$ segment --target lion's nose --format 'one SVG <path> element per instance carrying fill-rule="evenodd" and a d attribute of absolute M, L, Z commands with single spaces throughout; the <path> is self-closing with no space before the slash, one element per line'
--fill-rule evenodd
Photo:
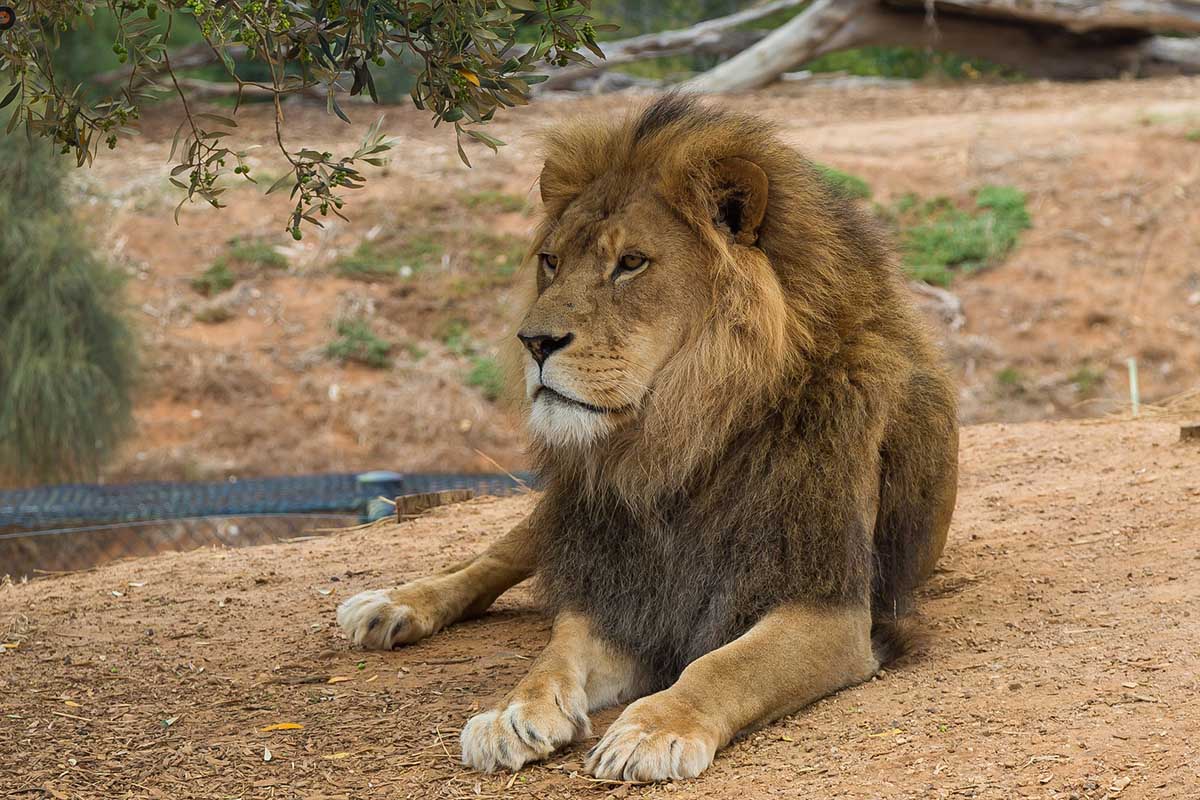
<path fill-rule="evenodd" d="M 574 334 L 568 333 L 562 336 L 557 336 L 541 334 L 527 334 L 523 332 L 516 334 L 540 367 L 551 354 L 566 347 L 574 338 Z"/>

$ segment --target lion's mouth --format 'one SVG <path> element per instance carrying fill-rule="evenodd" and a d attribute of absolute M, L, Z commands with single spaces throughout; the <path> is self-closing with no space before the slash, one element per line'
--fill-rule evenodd
<path fill-rule="evenodd" d="M 549 402 L 558 403 L 582 409 L 595 414 L 610 414 L 622 410 L 597 406 L 568 396 L 548 386 L 543 385 L 538 388 L 533 397 L 535 402 L 539 397 L 545 396 Z"/>

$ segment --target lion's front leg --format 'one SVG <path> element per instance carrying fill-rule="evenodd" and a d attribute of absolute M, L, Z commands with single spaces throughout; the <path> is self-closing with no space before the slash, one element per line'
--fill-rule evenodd
<path fill-rule="evenodd" d="M 628 698 L 637 692 L 642 683 L 642 674 L 632 658 L 597 638 L 583 615 L 564 613 L 556 617 L 550 641 L 525 678 L 494 708 L 470 718 L 460 736 L 463 764 L 488 772 L 503 768 L 515 770 L 530 762 L 543 759 L 564 745 L 590 734 L 589 712 Z"/>
<path fill-rule="evenodd" d="M 459 620 L 481 614 L 507 589 L 532 575 L 536 564 L 531 543 L 531 520 L 527 519 L 475 558 L 451 568 L 440 574 L 419 579 L 390 590 L 371 590 L 352 596 L 337 608 L 337 622 L 356 644 L 369 649 L 388 649 L 420 640 Z"/>
<path fill-rule="evenodd" d="M 631 703 L 589 753 L 585 769 L 601 779 L 648 781 L 695 777 L 708 767 L 717 751 L 740 732 L 781 717 L 837 690 L 867 680 L 879 668 L 871 648 L 869 611 L 865 608 L 836 610 L 793 605 L 772 611 L 742 637 L 692 662 L 670 688 Z"/>

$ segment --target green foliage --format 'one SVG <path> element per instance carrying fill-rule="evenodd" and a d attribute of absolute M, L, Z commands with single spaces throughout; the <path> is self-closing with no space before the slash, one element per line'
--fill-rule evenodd
<path fill-rule="evenodd" d="M 875 46 L 846 50 L 826 55 L 805 64 L 804 68 L 818 73 L 831 72 L 845 72 L 852 75 L 891 78 L 918 79 L 935 76 L 956 80 L 969 80 L 983 78 L 1014 80 L 1020 78 L 1020 73 L 1012 68 L 978 59 L 965 58 L 951 53 L 932 52 L 923 48 Z"/>
<path fill-rule="evenodd" d="M 191 280 L 191 287 L 197 292 L 207 297 L 219 294 L 230 289 L 236 282 L 236 278 L 224 261 L 218 261 L 210 266 L 202 273 Z"/>
<path fill-rule="evenodd" d="M 367 321 L 362 318 L 349 318 L 340 320 L 336 323 L 335 330 L 337 338 L 326 347 L 326 357 L 343 362 L 356 362 L 373 368 L 380 369 L 388 367 L 391 362 L 389 357 L 393 344 L 375 335 Z"/>
<path fill-rule="evenodd" d="M 247 269 L 269 269 L 286 270 L 289 264 L 287 258 L 268 242 L 261 239 L 249 238 L 251 239 L 235 239 L 229 244 L 226 254 L 222 259 L 224 263 Z"/>
<path fill-rule="evenodd" d="M 495 358 L 484 356 L 476 356 L 472 361 L 472 365 L 464 380 L 468 386 L 479 389 L 486 399 L 493 402 L 500 398 L 504 388 L 504 381 L 503 372 Z"/>
<path fill-rule="evenodd" d="M 944 286 L 949 285 L 955 273 L 968 272 L 996 263 L 1010 252 L 1017 242 L 1022 231 L 1031 226 L 1025 195 L 1015 188 L 1004 186 L 985 186 L 978 191 L 975 197 L 976 213 L 970 213 L 957 208 L 944 197 L 922 202 L 914 196 L 907 196 L 896 203 L 894 210 L 897 219 L 902 228 L 901 237 L 904 264 L 913 278 Z"/>
<path fill-rule="evenodd" d="M 197 321 L 206 324 L 218 324 L 232 319 L 234 315 L 233 311 L 225 305 L 214 304 L 212 305 L 207 305 L 199 309 L 193 314 L 193 318 Z"/>
<path fill-rule="evenodd" d="M 130 427 L 130 391 L 134 382 L 135 343 L 121 308 L 121 275 L 96 258 L 77 233 L 79 228 L 63 198 L 62 171 L 45 142 L 28 143 L 23 135 L 0 136 L 0 220 L 4 220 L 0 243 L 0 469 L 22 480 L 92 479 Z"/>
<path fill-rule="evenodd" d="M 494 150 L 504 143 L 474 127 L 489 122 L 500 109 L 527 104 L 531 86 L 545 77 L 535 74 L 539 62 L 562 66 L 583 60 L 580 47 L 599 54 L 589 0 L 449 0 L 437 3 L 329 2 L 321 0 L 227 2 L 210 0 L 48 0 L 27 16 L 23 8 L 17 25 L 0 36 L 0 107 L 14 106 L 7 130 L 23 124 L 28 133 L 50 138 L 81 165 L 90 162 L 102 147 L 115 148 L 159 89 L 171 88 L 183 102 L 185 117 L 176 134 L 171 182 L 185 193 L 182 203 L 195 198 L 220 208 L 227 174 L 251 179 L 244 152 L 224 144 L 238 126 L 232 117 L 194 112 L 170 59 L 170 49 L 198 33 L 240 91 L 250 83 L 269 91 L 278 109 L 283 95 L 324 89 L 328 112 L 350 122 L 337 100 L 337 82 L 344 74 L 351 77 L 350 95 L 365 93 L 379 102 L 374 71 L 396 60 L 412 66 L 411 99 L 416 106 L 454 127 L 461 159 L 469 164 L 463 141 L 470 138 Z M 281 112 L 276 114 L 276 143 L 291 167 L 277 187 L 290 186 L 294 205 L 287 227 L 300 239 L 302 223 L 320 225 L 319 216 L 340 215 L 345 191 L 363 185 L 362 165 L 379 166 L 391 143 L 374 126 L 357 152 L 343 157 L 309 148 L 292 149 L 284 145 Z M 109 96 L 93 99 L 54 68 L 61 41 L 91 22 L 99 10 L 116 60 L 130 71 Z M 248 81 L 233 59 L 243 49 L 260 67 L 260 80 Z"/>
<path fill-rule="evenodd" d="M 1103 370 L 1095 368 L 1085 363 L 1069 376 L 1069 380 L 1074 386 L 1077 393 L 1082 397 L 1091 396 L 1105 380 L 1105 374 Z"/>
<path fill-rule="evenodd" d="M 1200 142 L 1200 128 L 1199 128 L 1188 131 L 1185 135 L 1185 139 L 1190 142 Z"/>
<path fill-rule="evenodd" d="M 466 195 L 463 199 L 464 204 L 471 210 L 498 213 L 513 213 L 523 211 L 526 207 L 526 201 L 519 196 L 496 190 L 483 190 L 475 193 Z"/>
<path fill-rule="evenodd" d="M 385 280 L 404 274 L 405 267 L 411 272 L 417 272 L 425 265 L 440 257 L 442 249 L 438 240 L 426 233 L 412 236 L 385 240 L 377 242 L 361 242 L 352 253 L 340 257 L 333 265 L 334 272 L 341 277 L 367 281 Z"/>
<path fill-rule="evenodd" d="M 466 321 L 456 318 L 442 321 L 437 332 L 437 338 L 453 353 L 460 355 L 465 355 L 473 349 L 469 336 L 469 327 Z"/>
<path fill-rule="evenodd" d="M 828 183 L 844 195 L 856 199 L 867 199 L 871 197 L 872 191 L 868 183 L 864 180 L 856 176 L 826 165 L 814 163 L 815 167 Z"/>
<path fill-rule="evenodd" d="M 1018 369 L 1008 365 L 997 372 L 995 378 L 999 391 L 1003 394 L 1013 396 L 1025 393 L 1026 376 Z"/>

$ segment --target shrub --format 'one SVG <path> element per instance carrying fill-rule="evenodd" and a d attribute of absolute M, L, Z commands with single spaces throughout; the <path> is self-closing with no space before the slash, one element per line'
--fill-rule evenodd
<path fill-rule="evenodd" d="M 486 399 L 493 402 L 500 398 L 504 388 L 504 380 L 503 373 L 496 359 L 485 356 L 478 356 L 473 359 L 471 368 L 466 377 L 465 381 L 468 386 L 479 389 Z"/>
<path fill-rule="evenodd" d="M 192 288 L 199 293 L 207 297 L 219 294 L 230 289 L 236 283 L 236 278 L 223 260 L 219 260 L 191 281 Z"/>
<path fill-rule="evenodd" d="M 463 202 L 469 209 L 503 213 L 511 213 L 523 211 L 526 206 L 525 200 L 519 196 L 496 190 L 483 190 L 464 197 Z"/>
<path fill-rule="evenodd" d="M 289 265 L 287 258 L 269 243 L 261 239 L 235 239 L 229 244 L 226 255 L 220 261 L 227 264 L 231 263 L 235 265 L 253 269 L 261 268 L 286 270 Z"/>
<path fill-rule="evenodd" d="M 326 355 L 330 358 L 343 362 L 357 362 L 373 368 L 381 369 L 389 366 L 392 344 L 376 336 L 364 318 L 338 320 L 335 327 L 337 338 L 326 347 Z"/>
<path fill-rule="evenodd" d="M 12 473 L 20 482 L 92 478 L 129 428 L 135 365 L 134 341 L 121 308 L 121 275 L 94 255 L 79 235 L 63 194 L 61 166 L 44 140 L 31 145 L 23 134 L 0 136 L 0 218 L 5 226 L 0 237 L 0 471 Z"/>
<path fill-rule="evenodd" d="M 405 274 L 405 267 L 410 273 L 420 270 L 422 266 L 441 255 L 441 245 L 430 236 L 420 235 L 397 242 L 364 242 L 359 244 L 353 252 L 339 258 L 333 265 L 335 273 L 342 277 L 367 281 L 384 280 Z"/>
<path fill-rule="evenodd" d="M 938 285 L 949 285 L 955 272 L 968 272 L 996 263 L 1010 252 L 1017 242 L 1022 231 L 1030 227 L 1025 195 L 1015 188 L 1004 186 L 985 186 L 976 193 L 976 213 L 972 214 L 957 208 L 943 197 L 922 203 L 909 195 L 900 199 L 894 209 L 902 228 L 901 239 L 905 267 L 914 278 Z"/>
<path fill-rule="evenodd" d="M 856 199 L 867 199 L 871 197 L 872 191 L 868 183 L 864 180 L 856 176 L 826 165 L 815 163 L 814 165 L 823 178 L 836 190 L 849 197 Z"/>

